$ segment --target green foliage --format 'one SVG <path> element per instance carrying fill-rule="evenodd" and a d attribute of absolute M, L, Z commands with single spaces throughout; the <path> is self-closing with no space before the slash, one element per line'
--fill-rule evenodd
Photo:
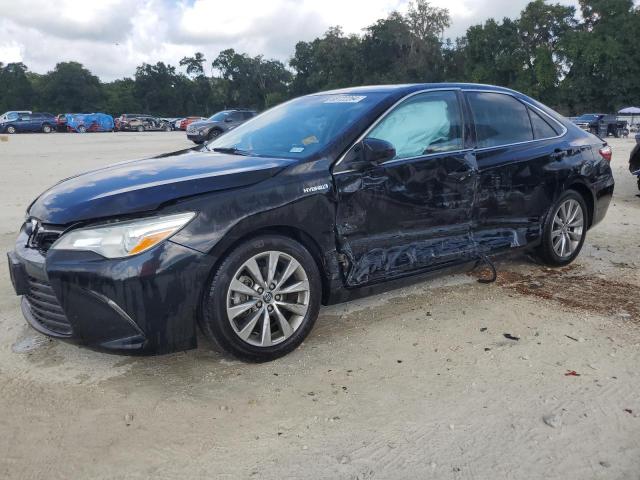
<path fill-rule="evenodd" d="M 635 38 L 640 28 L 640 13 L 632 0 L 580 0 L 580 17 L 574 8 L 539 0 L 531 1 L 516 19 L 489 19 L 482 24 L 471 26 L 463 38 L 443 39 L 443 33 L 450 24 L 449 12 L 424 0 L 414 0 L 405 13 L 394 12 L 370 25 L 359 35 L 345 35 L 340 27 L 332 27 L 322 37 L 297 43 L 288 66 L 279 61 L 225 49 L 209 65 L 202 51 L 178 61 L 182 71 L 162 62 L 138 66 L 134 77 L 103 83 L 77 62 L 62 62 L 45 75 L 32 74 L 23 63 L 0 64 L 0 111 L 19 109 L 37 109 L 55 113 L 100 110 L 117 115 L 123 112 L 146 113 L 166 116 L 209 115 L 223 108 L 246 107 L 261 110 L 275 105 L 292 97 L 317 91 L 366 84 L 453 81 L 479 82 L 507 86 L 524 92 L 566 113 L 589 111 L 613 111 L 625 105 L 640 105 L 640 57 Z"/>
<path fill-rule="evenodd" d="M 32 85 L 27 76 L 27 67 L 22 63 L 10 63 L 5 66 L 0 61 L 0 110 L 3 112 L 7 110 L 29 110 L 34 99 L 34 91 Z"/>
<path fill-rule="evenodd" d="M 53 112 L 71 112 L 96 111 L 102 103 L 104 93 L 102 84 L 99 79 L 79 63 L 75 62 L 61 62 L 56 65 L 53 71 L 49 72 L 40 79 L 39 99 L 37 103 L 38 109 Z"/>

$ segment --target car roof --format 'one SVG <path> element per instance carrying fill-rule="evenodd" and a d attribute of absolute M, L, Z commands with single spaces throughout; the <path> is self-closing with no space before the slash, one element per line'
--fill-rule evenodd
<path fill-rule="evenodd" d="M 519 94 L 519 92 L 503 87 L 493 85 L 470 83 L 417 83 L 413 84 L 381 85 L 375 85 L 352 87 L 338 89 L 315 93 L 312 95 L 329 94 L 354 94 L 378 93 L 395 94 L 408 94 L 416 91 L 432 89 L 455 89 L 470 90 L 479 89 L 500 92 L 515 94 Z"/>

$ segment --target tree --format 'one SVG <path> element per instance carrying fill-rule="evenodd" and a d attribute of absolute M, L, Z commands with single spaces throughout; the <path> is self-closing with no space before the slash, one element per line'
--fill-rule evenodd
<path fill-rule="evenodd" d="M 493 19 L 489 19 L 482 25 L 471 26 L 467 31 L 464 46 L 465 76 L 468 81 L 493 84 L 517 88 L 521 83 L 523 65 L 525 61 L 525 56 L 519 35 L 517 23 L 510 19 L 506 18 L 500 23 Z"/>
<path fill-rule="evenodd" d="M 636 47 L 637 33 L 640 29 L 640 14 L 631 0 L 581 0 L 580 4 L 583 21 L 575 31 L 568 33 L 564 42 L 567 55 L 566 75 L 560 86 L 561 93 L 570 111 L 614 111 L 623 106 L 640 102 L 640 92 L 637 86 L 637 80 L 640 76 L 640 55 Z"/>
<path fill-rule="evenodd" d="M 101 81 L 81 64 L 77 62 L 61 62 L 56 65 L 53 71 L 49 72 L 41 78 L 42 89 L 40 99 L 41 108 L 53 112 L 94 112 L 100 109 L 103 99 L 103 93 Z"/>
<path fill-rule="evenodd" d="M 146 63 L 136 68 L 134 93 L 144 113 L 152 113 L 158 115 L 189 114 L 185 108 L 185 101 L 186 93 L 183 88 L 187 85 L 188 78 L 176 73 L 175 67 L 158 61 L 154 66 Z"/>
<path fill-rule="evenodd" d="M 106 83 L 103 88 L 105 97 L 101 110 L 112 115 L 117 116 L 123 113 L 133 113 L 140 112 L 142 108 L 136 96 L 135 81 L 130 78 L 125 78 Z"/>
<path fill-rule="evenodd" d="M 186 71 L 187 75 L 196 77 L 204 75 L 204 65 L 206 60 L 204 56 L 201 52 L 196 52 L 193 57 L 184 57 L 180 60 L 179 65 L 186 67 Z"/>
<path fill-rule="evenodd" d="M 556 93 L 567 57 L 561 41 L 577 26 L 574 7 L 548 4 L 541 0 L 535 0 L 526 6 L 517 22 L 525 62 L 521 88 L 527 93 L 547 102 L 554 102 L 558 100 Z"/>
<path fill-rule="evenodd" d="M 340 27 L 332 27 L 321 37 L 309 42 L 298 42 L 295 48 L 295 54 L 289 62 L 295 73 L 292 90 L 294 94 L 299 95 L 325 89 L 330 89 L 355 85 L 363 82 L 362 73 L 363 67 L 362 60 L 361 39 L 356 35 L 345 36 Z"/>
<path fill-rule="evenodd" d="M 417 0 L 411 2 L 406 15 L 405 20 L 408 25 L 410 30 L 415 37 L 424 42 L 429 41 L 440 41 L 444 31 L 451 23 L 450 15 L 447 9 L 431 6 L 426 0 Z"/>
<path fill-rule="evenodd" d="M 221 52 L 211 65 L 217 70 L 224 81 L 222 85 L 225 92 L 227 106 L 240 106 L 261 109 L 267 107 L 267 98 L 286 98 L 291 80 L 291 74 L 282 63 L 276 60 L 266 60 L 260 55 L 252 58 L 246 54 L 239 54 L 232 49 L 228 49 Z"/>
<path fill-rule="evenodd" d="M 17 110 L 30 109 L 35 96 L 31 83 L 27 76 L 27 67 L 21 62 L 11 63 L 5 65 L 0 62 L 0 113 L 9 110 Z"/>

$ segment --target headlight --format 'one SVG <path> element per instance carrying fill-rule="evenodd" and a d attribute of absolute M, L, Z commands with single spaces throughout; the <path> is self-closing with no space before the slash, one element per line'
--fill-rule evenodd
<path fill-rule="evenodd" d="M 120 258 L 135 255 L 145 251 L 170 237 L 186 225 L 195 216 L 194 212 L 184 213 L 111 224 L 99 227 L 74 230 L 64 235 L 52 245 L 51 249 L 62 250 L 71 250 L 92 251 L 108 258 Z"/>

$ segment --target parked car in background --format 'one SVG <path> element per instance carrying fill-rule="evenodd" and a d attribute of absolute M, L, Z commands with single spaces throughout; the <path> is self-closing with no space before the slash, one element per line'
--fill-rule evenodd
<path fill-rule="evenodd" d="M 184 117 L 183 117 L 176 119 L 176 120 L 173 126 L 175 131 L 180 129 L 180 125 L 181 123 L 184 119 Z"/>
<path fill-rule="evenodd" d="M 67 132 L 67 115 L 69 114 L 60 114 L 56 116 L 56 131 L 61 133 L 66 132 Z"/>
<path fill-rule="evenodd" d="M 638 190 L 640 187 L 640 132 L 635 135 L 636 144 L 631 153 L 629 161 L 629 170 L 631 174 L 637 177 Z"/>
<path fill-rule="evenodd" d="M 321 304 L 332 304 L 398 285 L 398 280 L 488 261 L 487 256 L 531 248 L 549 266 L 566 266 L 578 256 L 589 230 L 604 218 L 613 195 L 614 181 L 610 166 L 611 150 L 606 143 L 530 97 L 502 87 L 466 84 L 417 84 L 358 87 L 313 94 L 281 104 L 204 146 L 137 161 L 121 162 L 61 181 L 32 201 L 9 259 L 9 270 L 27 322 L 43 334 L 101 349 L 128 354 L 165 353 L 197 347 L 198 324 L 214 344 L 243 359 L 263 362 L 286 354 L 301 344 L 313 327 Z"/>
<path fill-rule="evenodd" d="M 171 125 L 167 122 L 159 118 L 148 115 L 132 114 L 124 114 L 119 117 L 118 128 L 119 131 L 135 131 L 139 132 L 150 131 L 171 131 L 172 129 Z"/>
<path fill-rule="evenodd" d="M 256 115 L 256 112 L 252 110 L 237 109 L 235 110 L 227 110 L 218 112 L 205 120 L 193 122 L 188 126 L 186 131 L 188 139 L 198 144 L 216 138 L 226 132 L 235 128 Z"/>
<path fill-rule="evenodd" d="M 56 117 L 50 113 L 42 113 L 38 112 L 28 113 L 19 113 L 13 112 L 4 120 L 0 121 L 0 133 L 7 133 L 12 134 L 20 132 L 38 132 L 49 133 L 53 131 L 56 125 Z"/>
<path fill-rule="evenodd" d="M 176 118 L 172 117 L 166 118 L 168 117 L 162 117 L 161 120 L 166 122 L 171 126 L 172 130 L 175 130 L 176 128 L 176 122 L 179 120 L 181 120 L 181 118 Z"/>
<path fill-rule="evenodd" d="M 191 117 L 186 117 L 181 120 L 179 125 L 179 129 L 182 130 L 186 130 L 188 126 L 189 125 L 194 122 L 197 121 L 205 120 L 205 118 L 203 117 L 197 117 L 193 116 Z"/>
<path fill-rule="evenodd" d="M 65 114 L 67 131 L 73 131 L 78 133 L 93 132 L 109 132 L 114 130 L 114 121 L 112 116 L 102 113 L 92 113 L 88 114 Z"/>
<path fill-rule="evenodd" d="M 627 121 L 618 120 L 615 115 L 592 113 L 587 113 L 571 119 L 578 127 L 602 138 L 606 138 L 608 136 L 613 136 L 617 138 L 623 136 L 628 135 Z"/>

